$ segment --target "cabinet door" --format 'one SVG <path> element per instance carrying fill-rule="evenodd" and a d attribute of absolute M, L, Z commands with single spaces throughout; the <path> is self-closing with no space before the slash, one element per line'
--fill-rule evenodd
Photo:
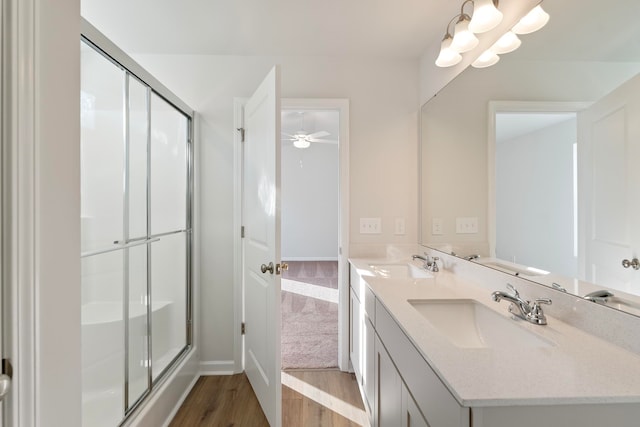
<path fill-rule="evenodd" d="M 402 394 L 402 398 L 403 410 L 402 408 L 403 417 L 401 427 L 430 427 L 429 425 L 418 408 L 417 405 L 412 397 L 409 393 L 405 385 L 403 383 Z"/>
<path fill-rule="evenodd" d="M 396 427 L 402 425 L 402 390 L 403 384 L 394 364 L 378 337 L 376 335 L 375 348 L 376 375 L 375 384 L 375 403 L 376 408 L 374 424 L 377 427 Z"/>
<path fill-rule="evenodd" d="M 375 347 L 375 330 L 373 325 L 368 316 L 364 313 L 363 318 L 362 341 L 362 373 L 363 379 L 362 381 L 365 398 L 365 403 L 368 407 L 369 413 L 373 413 L 374 409 L 375 382 L 375 360 L 376 356 Z"/>
<path fill-rule="evenodd" d="M 351 361 L 358 383 L 362 385 L 362 359 L 361 355 L 362 343 L 362 335 L 361 331 L 362 325 L 361 307 L 360 302 L 357 298 L 352 288 L 350 291 L 350 355 Z"/>

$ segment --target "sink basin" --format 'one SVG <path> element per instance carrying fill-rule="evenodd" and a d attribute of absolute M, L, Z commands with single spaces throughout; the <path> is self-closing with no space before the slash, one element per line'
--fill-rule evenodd
<path fill-rule="evenodd" d="M 370 264 L 369 266 L 374 275 L 387 278 L 433 278 L 432 274 L 424 269 L 409 263 L 399 263 L 397 264 Z"/>
<path fill-rule="evenodd" d="M 407 300 L 411 305 L 432 325 L 455 346 L 462 348 L 503 348 L 526 347 L 552 347 L 551 343 L 518 325 L 515 320 L 502 316 L 474 300 L 454 299 L 450 300 Z"/>

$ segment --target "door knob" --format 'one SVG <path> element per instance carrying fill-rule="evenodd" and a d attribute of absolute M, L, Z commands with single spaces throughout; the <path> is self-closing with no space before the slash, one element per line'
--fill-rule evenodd
<path fill-rule="evenodd" d="M 631 267 L 635 270 L 639 270 L 640 268 L 640 261 L 637 259 L 639 258 L 633 258 L 630 262 L 628 259 L 624 259 L 622 262 L 622 266 L 625 268 L 627 268 Z"/>
<path fill-rule="evenodd" d="M 282 262 L 281 264 L 276 264 L 276 274 L 281 274 L 282 271 L 287 271 L 289 266 L 288 265 L 286 262 Z"/>
<path fill-rule="evenodd" d="M 262 273 L 266 273 L 268 270 L 272 275 L 274 272 L 274 266 L 273 262 L 271 262 L 267 265 L 263 264 L 261 266 L 261 271 Z"/>

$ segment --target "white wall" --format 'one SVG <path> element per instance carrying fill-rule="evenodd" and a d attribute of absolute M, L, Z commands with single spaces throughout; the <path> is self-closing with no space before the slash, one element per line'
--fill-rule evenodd
<path fill-rule="evenodd" d="M 3 71 L 11 70 L 13 82 L 11 95 L 14 101 L 6 112 L 8 121 L 2 124 L 11 126 L 10 150 L 12 179 L 3 190 L 17 190 L 15 194 L 5 194 L 10 201 L 10 214 L 14 227 L 3 239 L 3 243 L 12 242 L 11 262 L 15 270 L 3 293 L 9 300 L 4 307 L 11 307 L 20 323 L 7 325 L 4 331 L 13 342 L 5 348 L 14 364 L 14 378 L 8 403 L 3 409 L 20 412 L 20 425 L 59 426 L 79 427 L 81 422 L 80 325 L 80 206 L 79 135 L 80 121 L 79 30 L 80 6 L 77 0 L 22 0 L 3 2 L 12 13 L 13 28 L 8 46 L 14 49 L 10 64 L 3 64 Z"/>
<path fill-rule="evenodd" d="M 417 236 L 417 141 L 418 61 L 346 59 L 323 57 L 275 57 L 136 55 L 136 60 L 193 107 L 201 116 L 200 143 L 201 253 L 202 259 L 200 303 L 204 308 L 201 319 L 201 359 L 206 363 L 229 362 L 233 357 L 233 314 L 233 136 L 233 97 L 248 97 L 275 63 L 280 64 L 282 72 L 282 96 L 289 98 L 348 98 L 350 102 L 350 243 L 415 243 Z M 359 217 L 381 217 L 383 232 L 379 235 L 359 235 L 357 225 Z M 393 222 L 395 217 L 404 217 L 406 221 L 406 235 L 393 235 Z"/>
<path fill-rule="evenodd" d="M 501 259 L 535 267 L 570 277 L 577 277 L 577 259 L 574 255 L 574 239 L 573 144 L 577 142 L 577 124 L 575 118 L 526 134 L 496 143 L 496 256 Z"/>
<path fill-rule="evenodd" d="M 593 63 L 562 61 L 554 62 L 517 61 L 506 58 L 493 67 L 485 69 L 469 68 L 422 108 L 422 241 L 433 244 L 454 243 L 488 249 L 487 223 L 488 201 L 488 157 L 487 145 L 488 123 L 488 104 L 489 100 L 515 101 L 595 101 L 640 71 L 640 64 L 630 63 Z M 477 216 L 479 220 L 479 234 L 455 234 L 455 217 Z M 444 219 L 444 234 L 437 236 L 431 235 L 431 220 L 434 216 Z"/>
<path fill-rule="evenodd" d="M 281 255 L 283 260 L 338 260 L 339 177 L 339 153 L 337 144 L 313 144 L 305 149 L 298 149 L 289 143 L 282 146 L 281 181 L 282 235 L 281 246 Z"/>

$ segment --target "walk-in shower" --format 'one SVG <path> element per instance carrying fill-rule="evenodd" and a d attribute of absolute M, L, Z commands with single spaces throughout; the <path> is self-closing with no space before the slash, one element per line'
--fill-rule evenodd
<path fill-rule="evenodd" d="M 93 40 L 81 40 L 81 147 L 82 319 L 83 426 L 116 427 L 148 396 L 171 367 L 189 350 L 191 342 L 191 295 L 192 151 L 191 147 L 192 111 L 168 96 L 166 89 L 128 69 L 115 57 Z"/>

